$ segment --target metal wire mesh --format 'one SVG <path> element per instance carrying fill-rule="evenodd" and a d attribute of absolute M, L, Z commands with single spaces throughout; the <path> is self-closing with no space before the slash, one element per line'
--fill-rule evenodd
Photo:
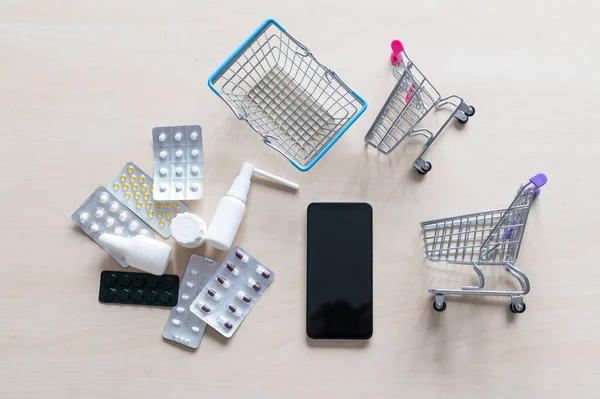
<path fill-rule="evenodd" d="M 440 95 L 414 64 L 405 55 L 405 59 L 394 67 L 393 71 L 398 81 L 365 138 L 366 142 L 375 147 L 380 151 L 387 154 L 393 150 L 417 125 L 431 110 L 440 99 Z"/>
<path fill-rule="evenodd" d="M 239 52 L 218 75 L 214 82 L 214 86 L 240 119 L 246 120 L 254 130 L 262 135 L 266 143 L 300 166 L 306 166 L 322 152 L 327 146 L 346 126 L 365 104 L 337 75 L 319 63 L 306 47 L 274 23 L 267 23 Z"/>
<path fill-rule="evenodd" d="M 522 187 L 511 205 L 508 209 L 477 213 L 449 218 L 430 221 L 422 223 L 423 237 L 425 244 L 425 252 L 428 259 L 437 262 L 455 263 L 502 264 L 515 262 L 517 258 L 523 236 L 525 225 L 533 197 L 534 190 L 526 189 Z"/>

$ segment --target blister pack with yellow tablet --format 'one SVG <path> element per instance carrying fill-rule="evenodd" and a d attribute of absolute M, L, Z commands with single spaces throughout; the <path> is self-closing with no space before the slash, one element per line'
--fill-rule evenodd
<path fill-rule="evenodd" d="M 113 194 L 134 213 L 162 236 L 166 238 L 171 235 L 170 224 L 177 214 L 189 211 L 187 206 L 179 201 L 158 201 L 153 199 L 152 193 L 155 188 L 153 178 L 142 170 L 132 162 L 128 162 L 108 186 L 109 191 Z"/>

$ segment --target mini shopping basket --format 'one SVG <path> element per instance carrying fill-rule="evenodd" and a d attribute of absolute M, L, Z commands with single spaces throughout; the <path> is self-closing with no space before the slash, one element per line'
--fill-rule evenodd
<path fill-rule="evenodd" d="M 510 310 L 514 313 L 522 313 L 527 309 L 522 297 L 530 291 L 530 284 L 526 275 L 514 266 L 518 256 L 528 216 L 533 199 L 540 193 L 540 189 L 547 181 L 545 174 L 538 174 L 520 187 L 514 199 L 507 209 L 497 210 L 428 221 L 421 223 L 426 257 L 434 262 L 461 264 L 471 264 L 479 279 L 479 286 L 464 286 L 459 289 L 432 289 L 428 291 L 435 296 L 433 306 L 436 311 L 446 310 L 445 295 L 468 295 L 511 296 Z M 519 282 L 521 290 L 511 291 L 485 290 L 485 275 L 479 266 L 501 266 Z"/>
<path fill-rule="evenodd" d="M 335 72 L 318 62 L 309 49 L 291 35 L 275 20 L 270 19 L 265 22 L 225 61 L 209 79 L 208 83 L 211 89 L 224 100 L 239 119 L 247 122 L 251 128 L 261 135 L 265 144 L 276 150 L 291 161 L 301 171 L 307 171 L 319 160 L 366 109 L 367 103 L 347 85 L 341 79 Z"/>
<path fill-rule="evenodd" d="M 427 138 L 422 151 L 414 161 L 413 166 L 417 172 L 424 175 L 432 168 L 431 163 L 423 159 L 424 154 L 445 128 L 453 117 L 463 124 L 468 122 L 469 117 L 475 114 L 475 108 L 465 103 L 462 98 L 455 95 L 443 98 L 408 57 L 401 42 L 395 39 L 392 43 L 392 56 L 393 72 L 398 81 L 365 137 L 365 142 L 371 145 L 384 154 L 388 154 L 396 148 L 406 137 L 421 136 Z M 417 126 L 432 109 L 438 109 L 450 104 L 454 109 L 448 118 L 435 133 L 426 128 L 417 128 Z"/>

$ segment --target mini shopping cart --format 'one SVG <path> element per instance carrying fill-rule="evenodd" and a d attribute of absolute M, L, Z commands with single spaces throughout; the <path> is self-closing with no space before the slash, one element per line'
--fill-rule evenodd
<path fill-rule="evenodd" d="M 424 160 L 423 155 L 438 137 L 453 117 L 463 124 L 468 122 L 470 116 L 474 116 L 475 108 L 465 103 L 462 98 L 455 95 L 443 98 L 408 57 L 401 42 L 395 39 L 392 43 L 392 56 L 393 72 L 398 81 L 365 137 L 366 142 L 385 154 L 389 154 L 393 150 L 407 137 L 422 136 L 426 138 L 422 151 L 414 161 L 413 166 L 417 172 L 423 175 L 430 171 L 432 166 L 430 162 Z M 432 109 L 438 109 L 450 104 L 454 109 L 452 113 L 435 134 L 427 128 L 415 128 Z"/>
<path fill-rule="evenodd" d="M 277 22 L 271 19 L 263 23 L 217 70 L 209 79 L 208 83 L 211 89 L 224 100 L 239 119 L 245 121 L 263 137 L 263 142 L 290 160 L 292 164 L 302 171 L 308 170 L 319 160 L 366 109 L 367 103 L 339 78 L 337 74 L 317 61 L 309 49 L 291 35 Z"/>
<path fill-rule="evenodd" d="M 507 209 L 479 213 L 429 221 L 421 223 L 426 257 L 434 262 L 461 264 L 471 264 L 479 279 L 479 286 L 464 286 L 459 289 L 432 289 L 428 291 L 435 296 L 433 306 L 436 311 L 446 310 L 445 295 L 468 295 L 511 296 L 510 310 L 514 313 L 522 313 L 527 309 L 522 297 L 530 291 L 530 284 L 526 275 L 514 266 L 518 256 L 528 216 L 533 199 L 540 193 L 540 189 L 547 181 L 545 174 L 538 174 L 520 187 L 514 199 Z M 479 266 L 501 266 L 519 282 L 521 290 L 511 291 L 485 290 L 485 275 Z"/>

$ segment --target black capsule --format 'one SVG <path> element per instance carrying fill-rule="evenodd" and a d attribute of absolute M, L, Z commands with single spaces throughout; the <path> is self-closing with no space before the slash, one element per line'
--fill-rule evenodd
<path fill-rule="evenodd" d="M 129 298 L 130 294 L 130 292 L 128 289 L 124 289 L 119 291 L 118 296 L 120 300 L 125 301 Z"/>
<path fill-rule="evenodd" d="M 133 291 L 132 296 L 135 301 L 139 302 L 143 300 L 144 298 L 144 291 L 138 289 L 138 290 Z"/>

